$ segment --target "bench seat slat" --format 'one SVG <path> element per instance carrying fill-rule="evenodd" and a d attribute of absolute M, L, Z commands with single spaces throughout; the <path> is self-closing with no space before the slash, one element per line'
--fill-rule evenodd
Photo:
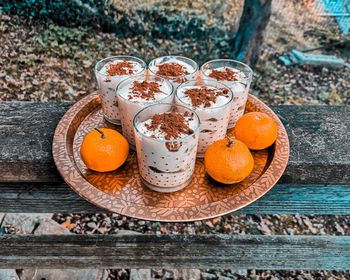
<path fill-rule="evenodd" d="M 340 185 L 302 185 L 278 184 L 259 200 L 235 213 L 240 214 L 323 214 L 346 215 L 350 215 L 350 186 Z M 104 210 L 96 207 L 80 197 L 65 184 L 51 185 L 33 184 L 29 185 L 25 184 L 0 184 L 0 212 L 57 213 L 89 213 L 104 212 Z"/>
<path fill-rule="evenodd" d="M 310 269 L 343 270 L 350 268 L 350 236 L 334 236 L 330 237 L 318 236 L 252 236 L 206 235 L 187 236 L 177 235 L 160 236 L 152 235 L 43 235 L 39 236 L 29 235 L 2 235 L 0 239 L 0 267 L 7 267 L 20 268 L 41 266 L 39 268 L 83 268 L 90 267 L 141 268 L 162 267 L 193 268 L 270 269 Z"/>
<path fill-rule="evenodd" d="M 350 106 L 290 106 L 280 105 L 272 108 L 278 114 L 285 125 L 290 138 L 291 150 L 290 161 L 286 171 L 281 180 L 282 183 L 305 184 L 350 184 L 350 151 L 349 147 L 350 121 Z M 0 182 L 28 182 L 61 183 L 62 181 L 53 163 L 51 151 L 52 138 L 57 123 L 72 103 L 7 102 L 0 102 Z"/>

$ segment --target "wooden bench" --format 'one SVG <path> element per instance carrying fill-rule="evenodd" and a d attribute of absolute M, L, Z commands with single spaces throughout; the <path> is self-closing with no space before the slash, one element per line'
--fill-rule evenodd
<path fill-rule="evenodd" d="M 24 268 L 38 266 L 45 268 L 125 267 L 129 268 L 158 267 L 200 268 L 311 269 L 333 269 L 337 270 L 350 269 L 350 236 L 274 236 L 254 235 L 242 236 L 217 234 L 213 235 L 188 236 L 182 235 L 123 235 L 0 235 L 0 268 Z M 290 162 L 284 175 L 277 186 L 261 199 L 236 213 L 263 214 L 315 214 L 350 215 L 350 107 L 324 106 L 274 106 L 274 110 L 285 124 L 290 138 L 291 150 Z M 58 174 L 52 159 L 51 144 L 54 130 L 59 120 L 72 103 L 1 102 L 0 110 L 0 212 L 67 213 L 95 213 L 104 211 L 79 198 L 62 180 Z"/>

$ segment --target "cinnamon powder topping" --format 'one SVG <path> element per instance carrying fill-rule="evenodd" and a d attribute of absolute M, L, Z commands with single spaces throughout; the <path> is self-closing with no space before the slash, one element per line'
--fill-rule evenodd
<path fill-rule="evenodd" d="M 123 61 L 116 63 L 112 63 L 108 65 L 108 67 L 107 72 L 109 76 L 124 75 L 130 75 L 134 73 L 134 67 L 132 63 L 127 61 Z"/>
<path fill-rule="evenodd" d="M 152 81 L 141 81 L 143 82 L 138 81 L 134 81 L 131 89 L 132 93 L 128 95 L 128 98 L 131 99 L 134 97 L 139 97 L 146 100 L 154 100 L 155 98 L 155 94 L 157 93 L 161 93 L 160 85 L 156 82 Z"/>
<path fill-rule="evenodd" d="M 202 104 L 206 108 L 211 106 L 216 100 L 218 96 L 228 96 L 228 90 L 226 89 L 215 89 L 206 87 L 203 87 L 199 88 L 193 88 L 189 89 L 184 92 L 184 95 L 188 96 L 191 100 L 192 105 L 196 107 L 200 107 Z"/>
<path fill-rule="evenodd" d="M 211 77 L 217 80 L 222 81 L 236 81 L 237 79 L 237 72 L 233 71 L 234 70 L 227 68 L 222 69 L 224 70 L 217 70 L 213 69 L 209 75 L 209 77 Z"/>
<path fill-rule="evenodd" d="M 165 139 L 167 140 L 180 138 L 183 133 L 189 135 L 193 133 L 193 130 L 189 127 L 184 115 L 174 112 L 164 113 L 154 115 L 151 120 L 151 124 L 145 124 L 146 128 L 152 131 L 158 130 L 158 129 L 165 133 Z"/>
<path fill-rule="evenodd" d="M 189 74 L 186 70 L 185 67 L 180 64 L 176 63 L 163 63 L 158 66 L 158 69 L 157 74 L 161 75 L 162 76 L 173 76 L 171 77 L 177 76 L 181 76 Z"/>

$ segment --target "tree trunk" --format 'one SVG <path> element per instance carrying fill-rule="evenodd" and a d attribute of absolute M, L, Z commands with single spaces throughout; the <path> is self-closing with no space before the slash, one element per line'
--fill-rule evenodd
<path fill-rule="evenodd" d="M 236 59 L 240 61 L 244 61 L 252 67 L 254 67 L 258 61 L 260 52 L 260 47 L 263 42 L 263 34 L 269 20 L 271 13 L 271 4 L 272 0 L 245 0 L 244 5 L 243 12 L 240 21 L 239 28 L 233 42 L 233 52 Z"/>

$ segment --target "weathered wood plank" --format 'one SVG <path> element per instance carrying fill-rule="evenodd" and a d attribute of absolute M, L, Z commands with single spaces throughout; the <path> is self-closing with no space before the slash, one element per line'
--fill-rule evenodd
<path fill-rule="evenodd" d="M 302 185 L 278 184 L 265 195 L 262 198 L 237 212 L 237 214 L 255 214 L 259 215 L 266 214 L 295 214 L 312 215 L 316 214 L 331 215 L 350 215 L 350 186 L 344 185 Z"/>
<path fill-rule="evenodd" d="M 330 237 L 318 236 L 250 236 L 209 235 L 193 236 L 170 235 L 166 236 L 146 235 L 47 235 L 37 236 L 3 235 L 0 239 L 0 267 L 15 268 L 23 268 L 40 266 L 40 268 L 84 268 L 88 267 L 141 268 L 162 267 L 193 268 L 270 269 L 329 269 L 344 270 L 350 268 L 350 236 L 334 236 Z"/>
<path fill-rule="evenodd" d="M 273 108 L 281 118 L 287 129 L 290 138 L 291 150 L 290 162 L 281 182 L 287 183 L 338 184 L 350 184 L 350 150 L 348 146 L 350 130 L 350 106 L 275 106 Z M 0 102 L 0 182 L 34 182 L 59 183 L 63 181 L 59 176 L 52 160 L 51 149 L 51 143 L 55 127 L 63 114 L 73 103 L 43 103 L 21 102 Z"/>
<path fill-rule="evenodd" d="M 339 215 L 350 215 L 350 186 L 340 185 L 300 185 L 280 184 L 275 187 L 259 200 L 235 213 L 236 214 L 303 214 L 310 215 L 314 214 Z M 81 198 L 66 185 L 62 184 L 56 185 L 28 184 L 0 184 L 0 212 L 27 213 L 89 213 L 104 212 L 104 210 L 93 205 Z"/>
<path fill-rule="evenodd" d="M 10 181 L 59 182 L 62 180 L 57 171 L 53 162 L 51 148 L 54 131 L 59 120 L 73 103 L 60 103 L 14 102 L 0 102 L 0 181 Z"/>
<path fill-rule="evenodd" d="M 350 137 L 350 106 L 284 106 L 272 106 L 273 110 L 278 114 L 285 126 L 289 137 L 291 150 L 290 156 L 290 160 L 285 173 L 280 182 L 286 183 L 333 184 L 350 184 L 350 151 L 349 147 Z"/>

